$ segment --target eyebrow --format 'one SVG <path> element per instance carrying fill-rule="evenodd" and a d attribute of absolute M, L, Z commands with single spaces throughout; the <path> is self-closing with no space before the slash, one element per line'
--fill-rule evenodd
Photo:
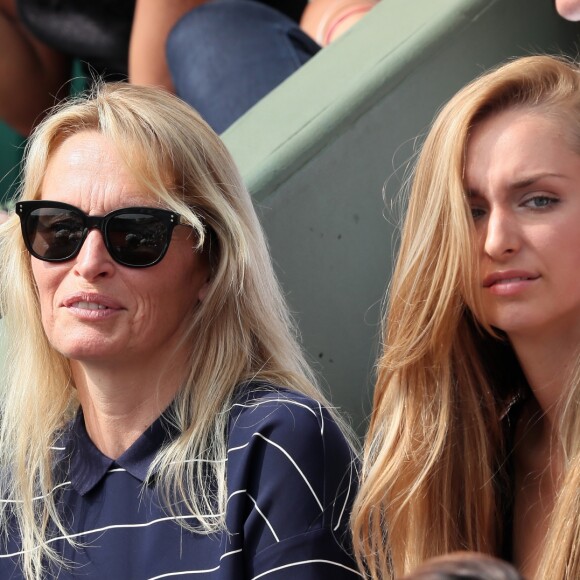
<path fill-rule="evenodd" d="M 510 184 L 509 188 L 513 190 L 521 189 L 529 186 L 545 178 L 555 178 L 568 179 L 564 174 L 546 172 L 542 173 L 534 174 L 524 179 L 514 182 Z"/>
<path fill-rule="evenodd" d="M 523 179 L 510 183 L 508 187 L 509 191 L 517 191 L 528 187 L 545 178 L 549 178 L 570 179 L 566 176 L 558 173 L 544 172 L 543 173 L 533 174 Z M 481 196 L 481 194 L 477 188 L 466 188 L 465 193 L 466 197 L 471 198 Z"/>

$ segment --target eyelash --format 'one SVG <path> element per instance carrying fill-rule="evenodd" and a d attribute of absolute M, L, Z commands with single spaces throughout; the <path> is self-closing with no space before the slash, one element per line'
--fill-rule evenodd
<path fill-rule="evenodd" d="M 470 209 L 472 218 L 475 222 L 485 214 L 485 210 L 481 208 L 475 207 L 471 207 Z M 479 212 L 479 215 L 476 215 L 477 212 Z"/>
<path fill-rule="evenodd" d="M 546 195 L 534 195 L 521 203 L 521 206 L 526 207 L 534 211 L 541 211 L 551 207 L 559 203 L 560 199 Z M 474 221 L 476 221 L 484 216 L 486 212 L 485 208 L 475 206 L 470 208 L 471 214 Z M 543 201 L 541 205 L 535 205 L 539 200 Z"/>
<path fill-rule="evenodd" d="M 559 199 L 546 195 L 536 195 L 526 200 L 523 204 L 525 206 L 531 207 L 531 209 L 541 210 L 548 207 L 554 205 L 559 202 Z M 542 200 L 544 202 L 548 202 L 541 205 L 529 205 L 530 203 L 538 200 Z"/>

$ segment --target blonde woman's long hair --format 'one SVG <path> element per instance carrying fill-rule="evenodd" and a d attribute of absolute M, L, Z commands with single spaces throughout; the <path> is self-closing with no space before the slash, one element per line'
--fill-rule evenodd
<path fill-rule="evenodd" d="M 399 252 L 389 291 L 384 327 L 384 350 L 379 362 L 373 412 L 365 446 L 362 485 L 352 516 L 355 548 L 359 562 L 372 578 L 392 578 L 404 575 L 428 558 L 462 549 L 497 554 L 503 541 L 501 499 L 509 485 L 502 470 L 506 443 L 500 419 L 525 381 L 509 345 L 484 322 L 476 286 L 478 277 L 472 220 L 465 193 L 464 176 L 466 148 L 470 132 L 480 120 L 504 109 L 519 107 L 553 117 L 571 132 L 571 145 L 580 151 L 580 77 L 578 65 L 557 57 L 537 56 L 517 59 L 481 76 L 456 94 L 436 117 L 415 166 Z M 562 418 L 562 440 L 567 458 L 566 477 L 554 511 L 538 578 L 580 578 L 580 423 L 577 388 L 571 388 Z M 511 367 L 504 372 L 499 357 Z"/>
<path fill-rule="evenodd" d="M 196 309 L 181 344 L 190 344 L 188 375 L 173 405 L 170 417 L 181 434 L 160 452 L 149 473 L 155 471 L 170 512 L 186 510 L 198 519 L 197 533 L 211 533 L 225 529 L 226 487 L 227 413 L 236 385 L 249 380 L 268 381 L 307 394 L 328 406 L 298 345 L 295 330 L 276 279 L 265 240 L 250 197 L 224 144 L 192 109 L 174 97 L 159 90 L 120 84 L 100 85 L 89 94 L 59 108 L 36 129 L 27 147 L 20 200 L 40 198 L 43 175 L 55 149 L 68 137 L 83 131 L 98 131 L 112 142 L 153 202 L 180 213 L 196 232 L 199 251 L 208 251 L 212 273 L 210 291 Z M 0 499 L 0 529 L 4 535 L 15 522 L 22 539 L 22 565 L 26 578 L 39 579 L 48 560 L 60 561 L 50 544 L 51 535 L 66 534 L 52 491 L 60 482 L 54 480 L 52 446 L 79 408 L 69 361 L 51 347 L 41 325 L 39 300 L 32 276 L 29 256 L 24 247 L 17 218 L 13 217 L 0 232 L 0 305 L 7 336 L 7 356 L 0 402 Z M 201 461 L 183 461 L 194 456 Z"/>

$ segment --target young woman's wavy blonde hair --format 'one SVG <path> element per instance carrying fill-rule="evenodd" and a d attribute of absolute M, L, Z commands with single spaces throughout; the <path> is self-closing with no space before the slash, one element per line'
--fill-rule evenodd
<path fill-rule="evenodd" d="M 355 547 L 359 561 L 373 579 L 403 576 L 427 558 L 463 549 L 497 554 L 502 542 L 501 496 L 509 485 L 502 478 L 505 437 L 501 424 L 502 413 L 524 382 L 510 347 L 485 323 L 479 302 L 472 219 L 465 194 L 464 172 L 467 141 L 475 124 L 503 109 L 518 107 L 552 117 L 565 126 L 571 145 L 580 153 L 580 77 L 578 64 L 554 57 L 538 56 L 517 59 L 481 76 L 456 94 L 437 116 L 426 139 L 415 168 L 398 258 L 390 287 L 384 326 L 384 351 L 378 363 L 378 375 L 372 417 L 365 447 L 362 485 L 352 516 Z M 562 440 L 567 458 L 566 479 L 560 493 L 543 553 L 539 578 L 580 578 L 580 424 L 577 381 L 564 405 Z"/>
<path fill-rule="evenodd" d="M 55 150 L 67 137 L 86 130 L 100 132 L 115 146 L 154 204 L 177 210 L 197 232 L 198 250 L 208 251 L 212 273 L 209 293 L 196 309 L 182 343 L 190 344 L 188 376 L 172 408 L 172 418 L 181 434 L 159 454 L 149 473 L 156 469 L 169 510 L 187 510 L 199 519 L 198 533 L 211 533 L 225 528 L 226 487 L 225 466 L 227 413 L 235 386 L 253 378 L 289 387 L 326 403 L 296 341 L 295 331 L 275 276 L 264 237 L 249 195 L 224 144 L 190 107 L 163 91 L 124 84 L 100 85 L 88 95 L 60 107 L 35 130 L 27 148 L 20 199 L 39 199 L 44 172 Z M 53 454 L 50 447 L 79 408 L 68 360 L 51 347 L 41 326 L 39 301 L 16 216 L 0 230 L 0 304 L 7 336 L 5 383 L 0 400 L 0 497 L 12 503 L 0 502 L 0 530 L 9 534 L 9 519 L 15 517 L 23 543 L 23 567 L 27 578 L 40 578 L 47 559 L 59 559 L 50 546 L 49 530 L 65 534 L 51 490 L 57 485 L 52 468 Z M 203 461 L 186 462 L 191 456 Z"/>

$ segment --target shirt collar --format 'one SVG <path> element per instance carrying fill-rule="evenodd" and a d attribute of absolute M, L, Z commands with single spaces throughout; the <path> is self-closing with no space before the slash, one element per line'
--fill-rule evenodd
<path fill-rule="evenodd" d="M 73 487 L 80 495 L 84 495 L 93 489 L 111 469 L 123 469 L 140 481 L 144 481 L 150 466 L 161 447 L 177 435 L 177 429 L 162 415 L 144 431 L 142 435 L 116 460 L 111 459 L 102 453 L 93 443 L 86 430 L 83 413 L 80 409 L 72 423 L 69 433 L 64 442 L 64 454 L 70 458 L 67 476 L 70 480 Z"/>

